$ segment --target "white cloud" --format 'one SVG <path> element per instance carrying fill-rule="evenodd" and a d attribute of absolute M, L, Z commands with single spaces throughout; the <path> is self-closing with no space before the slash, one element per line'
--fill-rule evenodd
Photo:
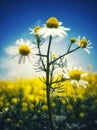
<path fill-rule="evenodd" d="M 24 63 L 26 64 L 18 64 L 17 60 L 16 59 L 12 59 L 9 57 L 5 58 L 4 57 L 1 61 L 0 66 L 0 70 L 1 68 L 4 72 L 0 78 L 5 79 L 10 79 L 15 77 L 19 77 L 23 76 L 25 78 L 26 77 L 35 75 L 35 72 L 33 71 L 32 64 L 29 62 Z"/>

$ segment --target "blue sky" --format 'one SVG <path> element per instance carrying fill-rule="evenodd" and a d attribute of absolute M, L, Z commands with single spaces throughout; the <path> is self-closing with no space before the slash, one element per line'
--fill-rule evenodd
<path fill-rule="evenodd" d="M 68 32 L 68 39 L 71 37 L 77 37 L 78 35 L 88 37 L 86 38 L 92 41 L 93 50 L 92 48 L 91 50 L 91 54 L 88 54 L 82 50 L 81 51 L 83 52 L 79 52 L 71 56 L 73 62 L 78 64 L 79 65 L 83 65 L 81 66 L 85 69 L 88 64 L 92 64 L 92 71 L 97 71 L 97 43 L 97 12 L 97 4 L 96 0 L 36 0 L 38 1 L 30 0 L 0 0 L 0 78 L 5 78 L 11 75 L 7 73 L 10 73 L 13 65 L 10 67 L 11 58 L 6 54 L 5 49 L 9 46 L 14 44 L 16 40 L 22 38 L 26 39 L 30 39 L 32 38 L 29 34 L 29 27 L 33 27 L 38 24 L 40 25 L 44 24 L 47 19 L 52 16 L 56 17 L 62 22 L 65 27 L 67 27 L 71 28 L 70 32 Z M 63 50 L 64 43 L 62 44 L 62 48 Z M 23 69 L 21 72 L 22 73 Z"/>

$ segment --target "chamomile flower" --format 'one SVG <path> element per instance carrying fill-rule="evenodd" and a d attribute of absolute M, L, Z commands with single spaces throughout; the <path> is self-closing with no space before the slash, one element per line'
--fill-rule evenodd
<path fill-rule="evenodd" d="M 47 36 L 52 36 L 53 37 L 58 36 L 62 37 L 67 36 L 67 32 L 65 32 L 71 29 L 69 28 L 65 28 L 64 26 L 60 26 L 62 25 L 62 22 L 59 22 L 57 18 L 53 17 L 50 17 L 46 22 L 45 26 L 39 30 L 38 34 L 39 32 L 39 36 L 40 35 L 44 38 L 49 37 Z"/>
<path fill-rule="evenodd" d="M 72 68 L 69 67 L 64 70 L 64 74 L 63 74 L 66 79 L 70 79 L 71 82 L 74 86 L 74 84 L 78 86 L 82 86 L 82 87 L 86 88 L 86 86 L 88 83 L 88 82 L 83 80 L 82 78 L 87 75 L 87 73 L 83 73 L 80 67 L 78 70 L 76 67 Z"/>
<path fill-rule="evenodd" d="M 19 40 L 16 41 L 16 46 L 11 47 L 9 51 L 9 53 L 13 55 L 13 57 L 17 57 L 18 55 L 19 60 L 18 58 L 18 63 L 21 63 L 22 61 L 24 64 L 27 57 L 31 62 L 32 54 L 34 54 L 32 50 L 33 49 L 34 51 L 35 47 L 33 45 L 32 46 L 30 41 L 25 41 L 22 39 Z"/>
<path fill-rule="evenodd" d="M 88 53 L 90 53 L 89 49 L 94 48 L 90 45 L 92 44 L 91 41 L 86 39 L 86 37 L 84 37 L 81 39 L 79 35 L 77 39 L 76 37 L 76 44 L 82 48 Z"/>
<path fill-rule="evenodd" d="M 35 37 L 38 37 L 39 36 L 38 31 L 40 30 L 40 26 L 36 26 L 34 29 L 30 28 L 29 29 L 31 32 L 28 34 L 34 34 Z"/>

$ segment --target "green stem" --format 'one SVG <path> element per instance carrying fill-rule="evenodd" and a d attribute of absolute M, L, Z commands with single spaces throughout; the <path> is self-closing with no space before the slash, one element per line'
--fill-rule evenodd
<path fill-rule="evenodd" d="M 69 52 L 72 45 L 72 41 L 69 45 L 67 52 Z"/>
<path fill-rule="evenodd" d="M 46 87 L 47 99 L 48 113 L 50 125 L 50 129 L 53 130 L 54 130 L 53 125 L 52 117 L 51 110 L 50 96 L 50 87 L 51 89 L 50 80 L 50 76 L 49 78 L 50 72 L 50 67 L 49 60 L 50 50 L 51 44 L 52 36 L 50 36 L 48 48 L 47 53 L 47 64 L 46 77 Z"/>
<path fill-rule="evenodd" d="M 39 53 L 41 63 L 42 63 L 44 70 L 45 72 L 46 70 L 45 65 L 43 61 L 41 53 L 40 47 L 39 43 L 40 45 L 40 41 L 37 37 L 37 45 Z"/>

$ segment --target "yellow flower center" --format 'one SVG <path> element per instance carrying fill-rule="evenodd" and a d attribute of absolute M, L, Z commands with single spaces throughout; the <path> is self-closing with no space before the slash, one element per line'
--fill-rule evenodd
<path fill-rule="evenodd" d="M 69 73 L 70 78 L 76 80 L 80 80 L 81 75 L 81 71 L 77 70 L 71 70 Z"/>
<path fill-rule="evenodd" d="M 24 56 L 25 56 L 29 55 L 30 51 L 30 50 L 29 46 L 25 45 L 20 45 L 19 49 L 19 53 Z"/>
<path fill-rule="evenodd" d="M 70 38 L 71 43 L 73 43 L 77 40 L 75 38 Z"/>
<path fill-rule="evenodd" d="M 57 57 L 57 55 L 56 54 L 52 54 L 52 59 L 56 59 Z"/>
<path fill-rule="evenodd" d="M 80 39 L 80 45 L 82 48 L 86 48 L 87 46 L 87 40 L 86 39 L 82 39 L 81 41 Z"/>
<path fill-rule="evenodd" d="M 58 28 L 59 26 L 59 22 L 57 18 L 53 17 L 49 18 L 46 22 L 47 27 L 50 28 Z"/>
<path fill-rule="evenodd" d="M 34 28 L 34 32 L 37 33 L 39 31 L 40 27 L 41 26 L 37 26 Z"/>

